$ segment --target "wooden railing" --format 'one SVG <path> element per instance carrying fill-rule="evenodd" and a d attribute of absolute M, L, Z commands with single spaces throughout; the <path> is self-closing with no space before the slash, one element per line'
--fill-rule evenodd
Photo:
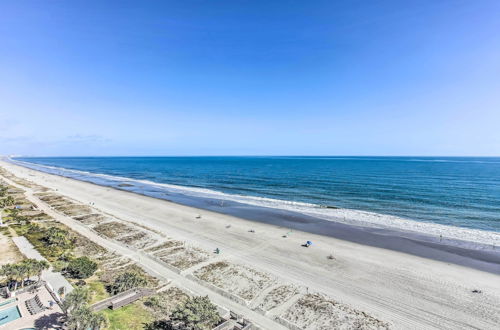
<path fill-rule="evenodd" d="M 135 288 L 123 292 L 98 302 L 92 305 L 91 307 L 95 312 L 100 311 L 106 308 L 116 309 L 124 306 L 144 297 L 152 295 L 156 292 L 154 290 L 146 288 Z"/>

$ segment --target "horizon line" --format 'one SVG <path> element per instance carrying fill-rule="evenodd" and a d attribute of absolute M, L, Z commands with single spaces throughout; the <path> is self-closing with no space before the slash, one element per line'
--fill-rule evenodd
<path fill-rule="evenodd" d="M 249 154 L 233 155 L 226 155 L 222 154 L 218 155 L 204 155 L 202 154 L 198 155 L 195 154 L 191 155 L 67 155 L 63 156 L 33 155 L 0 155 L 3 158 L 54 158 L 113 158 L 128 157 L 132 158 L 147 157 L 209 157 L 360 157 L 403 157 L 433 157 L 462 158 L 500 158 L 500 155 L 495 156 L 473 155 L 320 155 L 302 155 L 298 154 L 294 155 L 292 154 L 288 155 L 284 154 L 268 155 Z"/>

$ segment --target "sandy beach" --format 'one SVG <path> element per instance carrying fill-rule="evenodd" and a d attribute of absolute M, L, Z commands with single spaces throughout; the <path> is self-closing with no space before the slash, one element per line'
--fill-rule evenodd
<path fill-rule="evenodd" d="M 120 246 L 119 252 L 132 254 L 140 252 L 159 260 L 179 273 L 170 279 L 181 287 L 197 288 L 192 282 L 207 288 L 215 295 L 227 295 L 251 315 L 257 313 L 274 322 L 303 329 L 328 329 L 334 327 L 338 320 L 345 320 L 337 327 L 354 328 L 435 329 L 496 329 L 500 323 L 500 284 L 498 252 L 477 253 L 466 250 L 447 249 L 431 244 L 414 244 L 413 250 L 406 254 L 395 246 L 383 248 L 372 243 L 331 237 L 243 219 L 233 216 L 202 210 L 128 192 L 48 174 L 0 161 L 0 166 L 17 177 L 48 189 L 43 192 L 27 187 L 28 195 L 38 204 L 59 214 L 58 219 L 91 239 L 110 242 L 109 246 Z M 409 244 L 407 239 L 387 236 L 388 245 Z M 137 260 L 150 270 L 155 266 L 139 256 Z M 309 239 L 313 244 L 309 249 L 301 246 Z M 65 201 L 80 205 L 68 207 Z M 213 254 L 215 248 L 220 248 L 221 254 Z M 269 324 L 260 322 L 261 327 L 268 328 Z M 350 234 L 346 226 L 344 235 Z"/>

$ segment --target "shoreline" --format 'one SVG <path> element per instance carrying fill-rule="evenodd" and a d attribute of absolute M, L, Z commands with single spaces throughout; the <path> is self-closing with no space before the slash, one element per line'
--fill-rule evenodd
<path fill-rule="evenodd" d="M 0 161 L 0 166 L 20 179 L 49 189 L 47 193 L 60 195 L 83 207 L 90 205 L 94 211 L 116 220 L 133 227 L 137 230 L 148 230 L 151 234 L 182 242 L 191 249 L 201 249 L 211 255 L 209 261 L 175 275 L 177 281 L 190 282 L 199 267 L 223 261 L 232 265 L 239 264 L 284 284 L 301 287 L 302 292 L 320 293 L 391 324 L 393 329 L 447 329 L 470 328 L 494 329 L 500 320 L 500 282 L 497 274 L 459 265 L 450 261 L 444 262 L 387 249 L 352 242 L 327 236 L 296 231 L 283 238 L 289 229 L 278 225 L 251 221 L 223 214 L 198 209 L 146 196 L 41 172 Z M 115 241 L 97 235 L 96 231 L 75 219 L 58 214 L 62 222 L 69 226 L 95 236 L 102 242 L 108 242 L 134 257 L 146 266 L 149 261 L 141 256 L 143 252 L 130 247 L 126 248 Z M 267 291 L 262 291 L 249 307 L 253 309 L 263 298 Z M 246 282 L 231 282 L 233 290 L 241 290 Z M 301 246 L 307 240 L 313 241 L 312 247 L 305 248 Z M 216 247 L 221 249 L 221 255 L 210 254 Z M 57 210 L 47 205 L 47 209 L 53 213 Z M 472 293 L 476 289 L 481 290 L 481 294 Z M 333 255 L 335 259 L 329 260 L 328 255 Z"/>
<path fill-rule="evenodd" d="M 424 241 L 429 242 L 434 242 L 434 238 L 444 238 L 450 244 L 471 249 L 490 249 L 494 246 L 500 246 L 500 232 L 498 231 L 443 224 L 431 221 L 416 220 L 395 215 L 338 207 L 326 207 L 318 204 L 314 204 L 247 195 L 230 194 L 210 189 L 169 184 L 156 182 L 145 179 L 136 179 L 112 175 L 38 164 L 25 161 L 7 158 L 7 161 L 20 166 L 47 173 L 126 191 L 157 198 L 180 204 L 245 218 L 251 220 L 260 221 L 260 213 L 265 212 L 268 217 L 280 218 L 281 213 L 289 217 L 299 217 L 316 219 L 364 228 L 382 229 L 407 235 L 412 235 L 421 239 L 428 236 Z M 252 213 L 258 214 L 253 217 Z"/>
<path fill-rule="evenodd" d="M 217 214 L 233 216 L 240 219 L 297 230 L 307 233 L 330 237 L 363 245 L 391 250 L 429 259 L 451 263 L 493 273 L 500 274 L 500 234 L 493 232 L 482 232 L 498 236 L 498 243 L 496 239 L 490 243 L 477 242 L 451 238 L 445 234 L 441 238 L 436 234 L 432 235 L 398 228 L 372 226 L 346 222 L 336 222 L 297 212 L 285 210 L 280 210 L 243 204 L 231 201 L 225 201 L 225 206 L 221 208 L 219 200 L 203 199 L 198 199 L 187 196 L 163 196 L 159 193 L 145 193 L 137 189 L 133 190 L 124 188 L 123 183 L 112 186 L 69 177 L 61 174 L 52 174 L 20 164 L 25 163 L 32 165 L 38 165 L 21 161 L 13 161 L 9 158 L 8 163 L 45 174 L 52 175 L 101 187 L 113 189 L 142 196 L 148 197 L 186 207 L 195 208 L 196 212 L 209 211 Z M 444 231 L 448 227 L 460 229 L 464 232 L 478 232 L 479 230 L 432 224 L 438 226 L 442 226 Z M 108 175 L 97 174 L 103 177 Z M 416 223 L 418 221 L 406 220 Z"/>

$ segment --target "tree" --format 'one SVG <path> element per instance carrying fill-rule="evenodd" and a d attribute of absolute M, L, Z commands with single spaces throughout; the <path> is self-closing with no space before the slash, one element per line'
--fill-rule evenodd
<path fill-rule="evenodd" d="M 73 311 L 78 309 L 88 304 L 90 300 L 91 296 L 89 289 L 86 287 L 76 287 L 73 291 L 66 296 L 63 302 L 62 306 L 65 312 L 65 313 L 69 314 Z"/>
<path fill-rule="evenodd" d="M 218 324 L 221 319 L 218 313 L 216 306 L 212 304 L 208 296 L 204 297 L 200 296 L 198 297 L 191 297 L 185 302 L 177 306 L 172 313 L 170 318 L 172 322 L 179 322 L 183 325 L 183 329 L 203 330 L 212 328 Z"/>
<path fill-rule="evenodd" d="M 85 257 L 76 258 L 70 261 L 67 267 L 66 266 L 66 271 L 74 278 L 80 279 L 84 279 L 92 276 L 97 269 L 97 263 L 88 258 L 89 257 L 83 256 Z"/>
<path fill-rule="evenodd" d="M 2 275 L 3 275 L 8 278 L 9 283 L 15 282 L 14 283 L 14 291 L 17 290 L 18 283 L 21 282 L 21 285 L 24 286 L 24 280 L 28 274 L 29 266 L 26 262 L 23 261 L 23 262 L 15 264 L 7 264 L 2 266 L 1 271 Z"/>
<path fill-rule="evenodd" d="M 11 286 L 12 282 L 14 282 L 16 278 L 16 275 L 17 271 L 15 266 L 13 265 L 15 264 L 4 264 L 0 269 L 0 274 L 3 276 L 7 277 L 7 278 L 9 285 L 9 289 Z"/>
<path fill-rule="evenodd" d="M 144 330 L 173 330 L 174 328 L 169 320 L 156 320 L 145 324 L 144 326 Z"/>
<path fill-rule="evenodd" d="M 105 328 L 109 326 L 109 321 L 106 315 L 102 313 L 94 313 L 94 311 L 88 321 L 88 327 L 85 329 L 89 329 L 97 330 L 101 328 Z"/>
<path fill-rule="evenodd" d="M 40 282 L 41 278 L 42 271 L 50 268 L 50 264 L 46 261 L 45 260 L 41 260 L 34 264 L 34 274 L 38 276 L 37 282 Z"/>
<path fill-rule="evenodd" d="M 68 315 L 68 319 L 66 323 L 67 328 L 71 330 L 85 330 L 89 329 L 96 330 L 108 326 L 109 324 L 108 318 L 102 313 L 97 313 L 93 312 L 91 308 L 87 306 L 82 306 Z"/>
<path fill-rule="evenodd" d="M 63 308 L 67 316 L 67 320 L 66 325 L 68 329 L 77 330 L 85 330 L 89 329 L 96 330 L 108 326 L 109 322 L 106 316 L 100 313 L 94 313 L 88 305 L 90 298 L 90 291 L 85 287 L 77 287 L 70 293 L 66 297 L 63 303 Z"/>
<path fill-rule="evenodd" d="M 116 277 L 113 284 L 111 285 L 110 290 L 112 294 L 116 294 L 130 289 L 147 285 L 147 281 L 145 277 L 138 273 L 134 272 L 126 272 L 121 274 Z"/>
<path fill-rule="evenodd" d="M 25 277 L 29 279 L 30 278 L 36 273 L 36 268 L 38 264 L 38 261 L 35 259 L 26 259 L 21 262 L 22 266 L 23 265 L 25 274 L 24 272 Z"/>
<path fill-rule="evenodd" d="M 44 269 L 48 269 L 50 265 L 44 260 L 39 261 L 35 259 L 26 259 L 16 264 L 7 264 L 2 266 L 0 270 L 0 274 L 1 274 L 7 277 L 10 283 L 14 282 L 14 290 L 18 290 L 17 289 L 18 282 L 21 282 L 21 286 L 24 287 L 24 283 L 26 279 L 31 277 L 37 274 L 39 282 L 41 273 Z"/>
<path fill-rule="evenodd" d="M 27 277 L 29 270 L 30 265 L 24 262 L 20 262 L 22 263 L 15 264 L 14 266 L 16 270 L 16 290 L 17 288 L 17 282 L 21 282 L 21 287 L 24 287 L 25 278 Z"/>
<path fill-rule="evenodd" d="M 52 248 L 50 252 L 53 255 L 59 255 L 62 250 L 68 249 L 72 247 L 72 242 L 71 242 L 69 233 L 67 231 L 57 227 L 52 227 L 45 231 L 42 239 Z"/>

